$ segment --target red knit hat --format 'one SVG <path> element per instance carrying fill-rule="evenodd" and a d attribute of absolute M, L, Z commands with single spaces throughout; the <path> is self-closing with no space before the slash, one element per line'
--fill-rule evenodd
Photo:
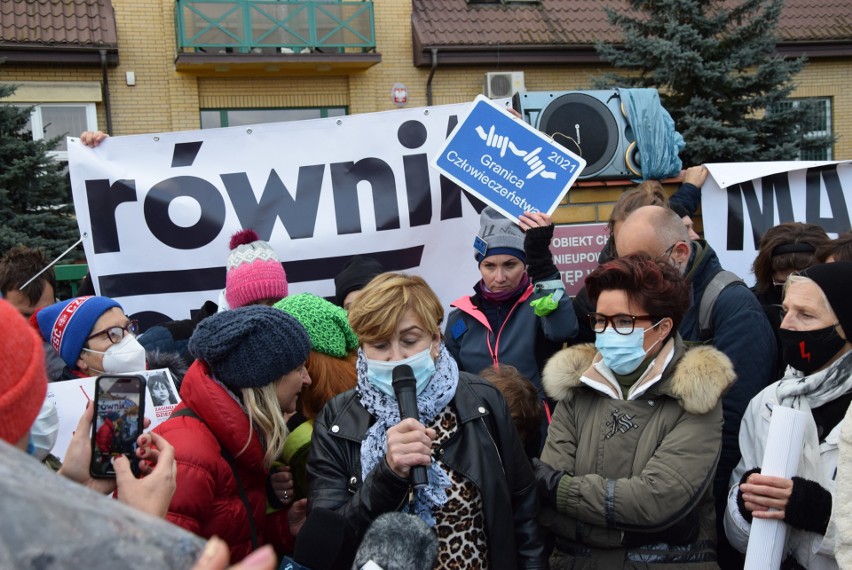
<path fill-rule="evenodd" d="M 45 358 L 41 340 L 36 332 L 10 303 L 0 299 L 0 438 L 14 445 L 29 431 L 37 416 L 44 401 L 47 389 L 45 366 Z"/>

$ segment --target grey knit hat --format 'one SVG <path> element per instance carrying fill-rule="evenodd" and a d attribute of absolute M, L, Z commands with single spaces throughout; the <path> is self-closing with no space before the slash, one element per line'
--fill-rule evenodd
<path fill-rule="evenodd" d="M 275 308 L 259 305 L 254 305 L 217 313 L 201 321 L 190 338 L 188 348 L 192 355 L 208 364 L 214 376 L 226 386 L 236 389 L 262 387 L 275 381 L 296 368 L 306 360 L 311 349 L 311 342 L 305 329 L 295 318 Z"/>
<path fill-rule="evenodd" d="M 480 228 L 474 243 L 474 247 L 477 252 L 475 257 L 478 262 L 489 256 L 503 254 L 515 256 L 526 263 L 524 245 L 525 235 L 519 226 L 491 207 L 486 207 L 480 214 Z"/>

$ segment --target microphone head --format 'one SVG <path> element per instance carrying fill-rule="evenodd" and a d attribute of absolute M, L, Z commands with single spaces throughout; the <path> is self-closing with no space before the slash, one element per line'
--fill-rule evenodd
<path fill-rule="evenodd" d="M 416 389 L 416 380 L 412 368 L 406 364 L 395 366 L 392 372 L 392 384 L 395 394 L 398 395 L 400 390 L 407 389 Z"/>
<path fill-rule="evenodd" d="M 438 540 L 432 529 L 419 517 L 407 513 L 393 512 L 383 514 L 375 519 L 365 534 L 355 557 L 355 567 L 360 568 L 371 561 L 384 570 L 431 570 L 435 565 L 438 555 Z"/>

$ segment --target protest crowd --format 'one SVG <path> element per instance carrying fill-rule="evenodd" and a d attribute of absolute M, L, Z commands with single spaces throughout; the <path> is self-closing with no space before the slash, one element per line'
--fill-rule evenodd
<path fill-rule="evenodd" d="M 162 322 L 143 331 L 115 299 L 96 295 L 90 283 L 74 298 L 57 300 L 54 274 L 42 254 L 23 245 L 5 253 L 0 261 L 0 463 L 13 472 L 43 471 L 44 481 L 21 491 L 39 497 L 29 513 L 40 535 L 23 539 L 4 526 L 2 543 L 24 540 L 17 553 L 0 554 L 0 567 L 78 567 L 102 554 L 84 552 L 139 532 L 134 549 L 110 548 L 112 568 L 131 564 L 127 550 L 147 550 L 165 568 L 426 569 L 439 568 L 742 568 L 759 532 L 771 525 L 783 531 L 772 545 L 782 568 L 811 570 L 852 566 L 852 516 L 844 507 L 852 496 L 852 420 L 846 421 L 852 394 L 852 234 L 831 239 L 819 225 L 788 222 L 766 231 L 753 266 L 757 284 L 752 288 L 723 267 L 715 251 L 692 227 L 707 169 L 687 168 L 681 188 L 670 198 L 651 180 L 623 193 L 611 214 L 608 242 L 578 296 L 567 295 L 550 250 L 555 225 L 546 213 L 527 213 L 516 223 L 486 206 L 470 254 L 482 277 L 475 283 L 462 283 L 448 315 L 428 282 L 416 274 L 388 271 L 374 258 L 354 256 L 336 277 L 334 297 L 289 293 L 284 259 L 250 227 L 233 234 L 226 260 L 226 280 L 217 303 L 209 302 L 185 320 Z M 153 410 L 169 410 L 153 429 L 138 433 L 128 426 L 138 409 L 102 418 L 91 401 L 80 414 L 67 449 L 54 449 L 58 422 L 49 387 L 95 376 L 156 372 L 147 383 Z M 762 473 L 765 457 L 778 452 L 771 415 L 782 406 L 797 412 L 802 428 L 792 476 Z M 51 550 L 72 539 L 53 513 L 68 506 L 106 521 L 97 538 L 77 536 L 75 552 Z M 96 478 L 90 468 L 98 453 L 107 453 L 115 475 Z M 96 147 L 103 133 L 83 133 L 80 143 Z"/>

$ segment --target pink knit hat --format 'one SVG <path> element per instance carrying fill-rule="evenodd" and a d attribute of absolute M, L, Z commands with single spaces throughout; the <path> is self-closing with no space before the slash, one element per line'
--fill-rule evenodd
<path fill-rule="evenodd" d="M 0 439 L 14 445 L 30 430 L 43 404 L 47 389 L 44 354 L 41 340 L 37 333 L 11 304 L 0 299 Z"/>
<path fill-rule="evenodd" d="M 230 245 L 231 251 L 227 260 L 226 285 L 225 298 L 231 309 L 251 304 L 263 299 L 271 299 L 280 300 L 288 295 L 288 285 L 285 272 L 281 263 L 275 252 L 267 242 L 260 240 L 255 230 L 245 229 L 234 234 L 231 238 Z"/>

